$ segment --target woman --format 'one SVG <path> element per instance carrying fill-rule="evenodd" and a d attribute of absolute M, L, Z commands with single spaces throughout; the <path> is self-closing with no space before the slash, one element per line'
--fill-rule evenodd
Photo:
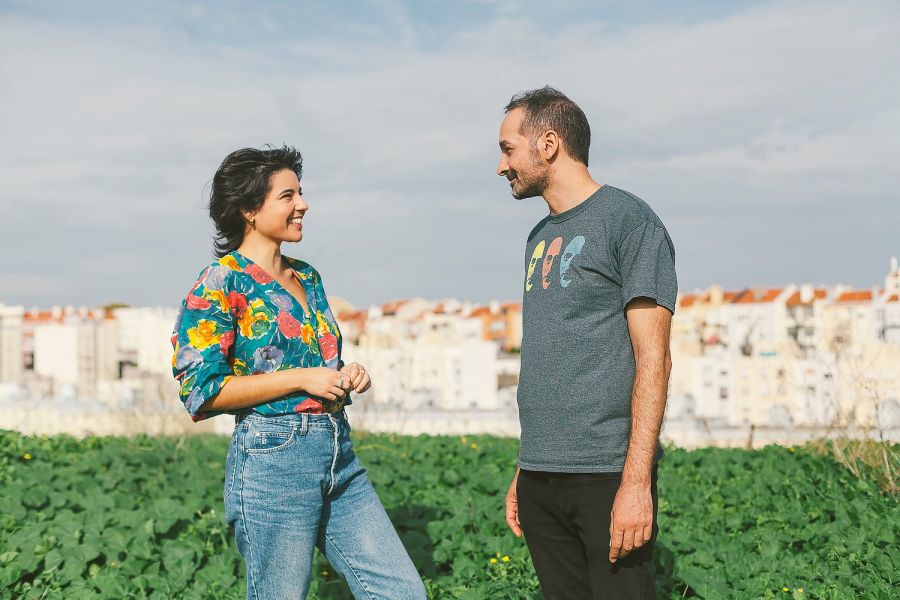
<path fill-rule="evenodd" d="M 234 414 L 236 422 L 227 457 L 224 490 L 226 520 L 233 526 L 238 547 L 246 563 L 247 597 L 260 600 L 304 598 L 308 592 L 314 547 L 318 547 L 347 582 L 356 598 L 426 598 L 423 584 L 353 450 L 344 409 L 352 392 L 365 392 L 371 382 L 363 365 L 341 362 L 341 335 L 326 298 L 319 273 L 308 263 L 281 255 L 282 242 L 300 242 L 308 205 L 300 188 L 302 158 L 292 147 L 265 150 L 241 149 L 227 156 L 213 178 L 209 209 L 217 231 L 216 251 L 220 259 L 205 268 L 183 302 L 173 336 L 173 369 L 184 405 L 195 422 L 222 413 Z"/>

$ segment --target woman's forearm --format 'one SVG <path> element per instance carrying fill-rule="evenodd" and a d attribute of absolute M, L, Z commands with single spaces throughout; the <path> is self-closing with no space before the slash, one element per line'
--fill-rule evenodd
<path fill-rule="evenodd" d="M 201 406 L 200 411 L 224 411 L 235 410 L 255 406 L 298 391 L 303 389 L 303 369 L 296 368 L 260 374 L 239 376 L 233 376 L 224 384 L 219 393 Z"/>

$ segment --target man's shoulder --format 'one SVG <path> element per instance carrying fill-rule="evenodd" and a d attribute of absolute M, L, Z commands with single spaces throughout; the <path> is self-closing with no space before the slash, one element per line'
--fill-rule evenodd
<path fill-rule="evenodd" d="M 652 222 L 663 227 L 662 221 L 648 203 L 641 198 L 627 191 L 606 184 L 603 188 L 606 188 L 606 202 L 598 203 L 604 207 L 607 217 L 615 220 L 619 226 L 619 230 L 626 233 L 645 223 Z"/>

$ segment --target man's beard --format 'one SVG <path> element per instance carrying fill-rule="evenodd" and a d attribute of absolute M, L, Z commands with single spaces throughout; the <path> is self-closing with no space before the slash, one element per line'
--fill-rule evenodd
<path fill-rule="evenodd" d="M 546 168 L 542 169 L 543 165 L 538 156 L 536 150 L 531 153 L 530 168 L 528 173 L 517 171 L 516 176 L 519 186 L 511 188 L 513 197 L 519 200 L 537 196 L 542 196 L 548 184 L 547 172 Z"/>

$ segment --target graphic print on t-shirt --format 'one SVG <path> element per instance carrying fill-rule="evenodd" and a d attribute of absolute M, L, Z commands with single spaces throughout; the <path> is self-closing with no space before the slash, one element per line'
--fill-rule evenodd
<path fill-rule="evenodd" d="M 546 242 L 542 240 L 535 248 L 532 256 L 529 262 L 526 279 L 525 287 L 526 291 L 530 291 L 532 289 L 531 278 L 534 272 L 535 268 L 537 262 L 543 254 L 545 243 Z"/>
<path fill-rule="evenodd" d="M 547 289 L 550 284 L 548 277 L 553 265 L 555 259 L 559 254 L 562 244 L 563 239 L 561 236 L 555 238 L 550 244 L 545 255 L 542 268 L 542 285 L 543 289 Z"/>
<path fill-rule="evenodd" d="M 578 235 L 569 241 L 564 250 L 560 253 L 564 240 L 562 236 L 555 237 L 547 247 L 546 240 L 541 240 L 535 247 L 527 268 L 525 284 L 525 292 L 530 291 L 533 287 L 531 280 L 539 260 L 543 257 L 541 273 L 541 283 L 544 290 L 548 289 L 552 283 L 550 279 L 551 271 L 559 256 L 559 285 L 565 289 L 572 282 L 566 275 L 571 265 L 572 260 L 582 252 L 585 241 L 584 236 Z M 543 253 L 546 246 L 546 255 Z"/>

